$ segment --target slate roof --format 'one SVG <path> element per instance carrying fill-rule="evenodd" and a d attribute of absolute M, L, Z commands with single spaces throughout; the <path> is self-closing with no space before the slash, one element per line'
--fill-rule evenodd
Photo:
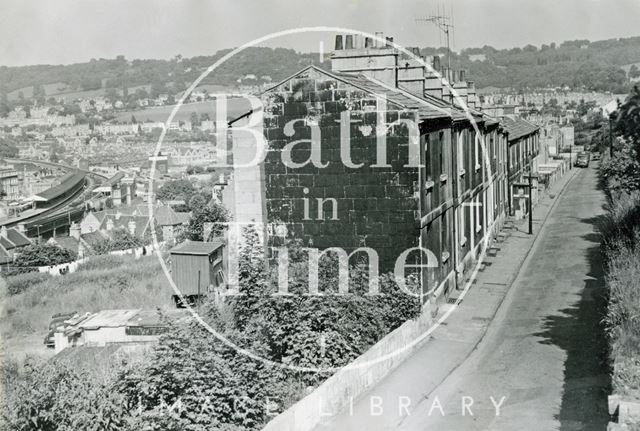
<path fill-rule="evenodd" d="M 141 238 L 144 234 L 149 224 L 149 218 L 145 216 L 131 215 L 127 215 L 107 214 L 102 221 L 100 227 L 101 230 L 106 230 L 106 227 L 109 220 L 113 221 L 113 228 L 115 229 L 120 228 L 128 230 L 130 221 L 134 221 L 136 223 L 135 230 L 135 236 Z"/>
<path fill-rule="evenodd" d="M 539 127 L 529 122 L 518 117 L 513 117 L 513 118 L 505 116 L 500 121 L 503 128 L 508 135 L 508 140 L 513 141 L 519 139 L 523 137 L 531 134 L 539 130 Z"/>
<path fill-rule="evenodd" d="M 17 247 L 21 247 L 26 246 L 31 244 L 31 240 L 25 235 L 16 228 L 8 228 L 7 231 L 7 236 L 10 241 Z"/>
<path fill-rule="evenodd" d="M 292 75 L 266 90 L 262 93 L 267 93 L 277 87 L 303 73 L 309 70 L 313 70 L 319 73 L 347 84 L 364 91 L 373 94 L 384 94 L 389 102 L 397 105 L 401 108 L 418 110 L 419 116 L 424 119 L 431 118 L 451 118 L 451 113 L 447 109 L 431 105 L 425 100 L 403 89 L 397 88 L 390 88 L 379 81 L 361 74 L 352 74 L 341 72 L 332 72 L 310 65 Z"/>
<path fill-rule="evenodd" d="M 73 237 L 69 236 L 61 237 L 52 238 L 51 240 L 60 247 L 67 250 L 77 253 L 79 248 L 80 241 Z"/>
<path fill-rule="evenodd" d="M 178 213 L 168 206 L 158 206 L 155 212 L 156 224 L 159 226 L 171 226 L 180 225 L 185 223 L 189 221 L 190 215 L 187 213 Z"/>
<path fill-rule="evenodd" d="M 209 255 L 224 245 L 224 240 L 221 238 L 214 238 L 214 240 L 210 242 L 192 241 L 186 241 L 176 246 L 170 250 L 171 254 L 203 255 Z"/>
<path fill-rule="evenodd" d="M 82 239 L 90 246 L 94 245 L 99 242 L 103 241 L 103 240 L 108 238 L 108 236 L 99 230 L 98 231 L 87 233 L 81 235 Z"/>
<path fill-rule="evenodd" d="M 341 73 L 321 71 L 357 88 L 361 89 L 372 94 L 384 94 L 387 100 L 404 108 L 418 110 L 420 119 L 437 118 L 447 118 L 452 116 L 449 107 L 430 105 L 427 101 L 401 88 L 389 88 L 382 83 L 374 79 L 361 74 L 355 75 L 356 74 Z"/>
<path fill-rule="evenodd" d="M 6 232 L 6 236 L 0 235 L 0 246 L 4 247 L 7 251 L 12 249 L 26 246 L 32 244 L 31 240 L 16 228 L 3 228 Z"/>

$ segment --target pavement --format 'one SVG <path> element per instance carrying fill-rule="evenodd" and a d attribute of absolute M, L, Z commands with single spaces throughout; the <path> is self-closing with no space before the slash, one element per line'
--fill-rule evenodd
<path fill-rule="evenodd" d="M 497 256 L 488 258 L 466 295 L 451 314 L 411 356 L 367 393 L 356 399 L 341 413 L 326 420 L 317 430 L 536 430 L 606 430 L 608 420 L 607 399 L 610 383 L 605 357 L 606 340 L 599 324 L 602 301 L 598 300 L 604 288 L 602 261 L 595 224 L 598 216 L 603 213 L 604 195 L 597 187 L 597 174 L 594 168 L 572 170 L 555 184 L 534 209 L 534 235 L 528 235 L 525 221 L 520 222 L 505 241 L 499 244 Z"/>

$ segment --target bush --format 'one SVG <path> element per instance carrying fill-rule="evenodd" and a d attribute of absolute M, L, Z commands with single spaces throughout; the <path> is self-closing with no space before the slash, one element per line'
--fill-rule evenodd
<path fill-rule="evenodd" d="M 48 274 L 37 272 L 30 272 L 8 277 L 5 279 L 7 287 L 7 290 L 10 295 L 15 295 L 21 293 L 33 285 L 41 283 L 50 278 L 51 276 Z"/>
<path fill-rule="evenodd" d="M 12 269 L 8 274 L 14 274 L 35 271 L 37 267 L 41 267 L 53 265 L 57 265 L 71 262 L 77 259 L 76 253 L 58 246 L 44 243 L 42 244 L 33 244 L 23 248 L 18 256 L 14 261 Z"/>
<path fill-rule="evenodd" d="M 122 396 L 112 389 L 109 381 L 102 381 L 82 368 L 61 362 L 45 362 L 27 361 L 23 371 L 19 372 L 15 366 L 5 368 L 3 379 L 4 392 L 7 397 L 3 400 L 1 425 L 2 429 L 30 431 L 45 430 L 79 430 L 90 429 L 98 431 L 109 431 L 124 430 L 128 416 L 123 408 Z"/>
<path fill-rule="evenodd" d="M 606 261 L 606 283 L 608 291 L 608 300 L 607 311 L 604 321 L 610 344 L 610 357 L 613 367 L 612 383 L 616 393 L 640 397 L 640 339 L 640 267 L 640 193 L 636 192 L 629 194 L 619 194 L 610 198 L 606 215 L 600 227 L 604 254 Z"/>
<path fill-rule="evenodd" d="M 111 268 L 89 268 L 60 277 L 54 276 L 33 284 L 30 288 L 20 293 L 5 298 L 5 309 L 0 322 L 0 332 L 12 337 L 23 337 L 32 333 L 46 334 L 51 315 L 63 311 L 74 310 L 81 312 L 107 309 L 173 307 L 172 291 L 156 257 L 152 256 L 136 260 L 122 261 L 121 265 Z"/>

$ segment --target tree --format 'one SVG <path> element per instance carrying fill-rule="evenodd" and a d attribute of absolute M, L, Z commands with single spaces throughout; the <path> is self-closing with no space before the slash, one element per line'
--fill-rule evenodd
<path fill-rule="evenodd" d="M 129 413 L 124 409 L 123 398 L 113 387 L 111 377 L 103 379 L 81 367 L 61 361 L 35 361 L 27 358 L 23 370 L 19 372 L 15 367 L 6 367 L 3 379 L 4 395 L 2 417 L 0 421 L 0 428 L 24 431 L 90 429 L 97 431 L 120 431 L 126 429 Z"/>
<path fill-rule="evenodd" d="M 93 254 L 106 254 L 112 251 L 127 250 L 140 247 L 144 245 L 142 240 L 123 228 L 112 230 L 110 237 L 97 242 L 92 245 Z"/>
<path fill-rule="evenodd" d="M 166 182 L 163 186 L 160 187 L 157 193 L 157 198 L 160 200 L 172 200 L 183 199 L 186 203 L 196 191 L 192 183 L 188 180 L 181 179 Z"/>
<path fill-rule="evenodd" d="M 17 268 L 16 272 L 26 272 L 36 270 L 37 267 L 56 265 L 72 262 L 77 259 L 76 253 L 58 246 L 44 243 L 30 245 L 20 250 L 20 253 L 14 262 L 13 266 Z"/>
<path fill-rule="evenodd" d="M 190 116 L 190 120 L 192 127 L 196 127 L 200 126 L 201 123 L 199 118 L 197 112 L 193 111 Z"/>
<path fill-rule="evenodd" d="M 618 111 L 619 113 L 616 120 L 615 129 L 616 133 L 620 135 L 623 139 L 629 142 L 634 148 L 636 152 L 636 156 L 640 158 L 640 89 L 635 85 L 631 92 L 623 104 L 619 107 Z"/>
<path fill-rule="evenodd" d="M 191 211 L 195 213 L 198 213 L 203 211 L 207 204 L 207 200 L 203 195 L 199 194 L 195 194 L 189 199 L 188 204 L 188 206 Z"/>
<path fill-rule="evenodd" d="M 46 97 L 46 93 L 43 86 L 41 84 L 37 84 L 33 86 L 33 97 L 35 101 L 36 101 L 38 105 L 44 105 L 45 103 Z"/>
<path fill-rule="evenodd" d="M 230 220 L 230 213 L 221 205 L 214 202 L 210 202 L 209 205 L 194 213 L 189 222 L 187 233 L 189 239 L 195 241 L 209 241 L 215 237 L 220 236 L 226 228 L 225 224 Z M 212 223 L 213 225 L 211 232 L 205 239 L 204 232 L 205 223 Z"/>

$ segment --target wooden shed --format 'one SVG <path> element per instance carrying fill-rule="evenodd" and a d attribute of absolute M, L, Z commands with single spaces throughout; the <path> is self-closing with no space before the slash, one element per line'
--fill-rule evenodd
<path fill-rule="evenodd" d="M 171 258 L 171 268 L 172 278 L 178 288 L 187 299 L 192 300 L 207 293 L 225 282 L 224 267 L 224 238 L 217 238 L 210 242 L 186 241 L 170 250 Z"/>

